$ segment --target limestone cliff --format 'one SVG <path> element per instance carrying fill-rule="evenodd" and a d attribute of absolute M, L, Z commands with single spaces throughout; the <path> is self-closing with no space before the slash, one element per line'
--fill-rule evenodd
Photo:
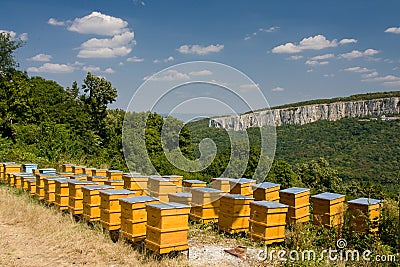
<path fill-rule="evenodd" d="M 320 120 L 324 120 L 335 121 L 344 118 L 353 117 L 374 116 L 378 116 L 390 114 L 400 114 L 400 97 L 389 97 L 369 100 L 338 102 L 323 104 L 317 104 L 279 109 L 269 109 L 241 115 L 237 116 L 215 117 L 210 119 L 209 126 L 217 128 L 224 128 L 230 130 L 244 130 L 250 127 L 260 127 L 268 125 L 274 125 L 279 126 L 287 124 L 292 124 L 301 125 L 314 122 Z"/>

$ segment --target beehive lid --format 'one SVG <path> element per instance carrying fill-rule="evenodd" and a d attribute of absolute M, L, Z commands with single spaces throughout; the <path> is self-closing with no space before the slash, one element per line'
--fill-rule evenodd
<path fill-rule="evenodd" d="M 348 201 L 348 203 L 362 205 L 367 205 L 365 206 L 373 205 L 381 203 L 381 200 L 369 198 L 360 198 L 350 201 Z"/>
<path fill-rule="evenodd" d="M 91 176 L 92 178 L 103 179 L 109 179 L 105 176 Z"/>
<path fill-rule="evenodd" d="M 69 179 L 64 177 L 62 178 L 58 178 L 57 177 L 56 182 L 63 183 L 67 183 L 71 180 Z"/>
<path fill-rule="evenodd" d="M 107 171 L 109 169 L 94 169 L 97 171 Z"/>
<path fill-rule="evenodd" d="M 123 173 L 123 175 L 141 175 L 141 173 L 137 172 L 131 172 L 127 173 Z"/>
<path fill-rule="evenodd" d="M 123 171 L 119 170 L 109 170 L 106 172 L 113 173 L 123 173 Z"/>
<path fill-rule="evenodd" d="M 125 173 L 124 172 L 123 177 L 134 178 L 147 178 L 148 180 L 149 176 L 144 176 L 139 173 L 135 174 L 136 173 Z"/>
<path fill-rule="evenodd" d="M 228 198 L 235 199 L 250 200 L 254 200 L 254 198 L 249 196 L 246 196 L 238 194 L 226 194 L 224 195 L 223 196 L 223 197 Z"/>
<path fill-rule="evenodd" d="M 32 173 L 21 172 L 19 173 L 13 173 L 14 175 L 21 176 L 32 176 Z"/>
<path fill-rule="evenodd" d="M 9 164 L 15 164 L 15 162 L 1 162 L 0 164 L 8 165 Z"/>
<path fill-rule="evenodd" d="M 168 178 L 156 177 L 152 177 L 150 176 L 149 178 L 156 181 L 165 182 L 171 182 L 172 184 L 173 180 L 167 179 Z"/>
<path fill-rule="evenodd" d="M 85 174 L 77 174 L 79 175 L 74 175 L 70 177 L 73 179 L 79 178 L 82 177 L 86 177 L 89 175 Z"/>
<path fill-rule="evenodd" d="M 279 184 L 277 184 L 269 182 L 262 182 L 264 183 L 257 184 L 252 186 L 253 190 L 261 188 L 259 189 L 266 189 L 273 188 L 281 185 Z"/>
<path fill-rule="evenodd" d="M 184 180 L 185 183 L 198 184 L 206 184 L 206 182 L 199 180 Z"/>
<path fill-rule="evenodd" d="M 100 192 L 108 195 L 117 195 L 130 194 L 134 193 L 134 191 L 123 189 L 119 189 L 121 190 L 100 190 Z"/>
<path fill-rule="evenodd" d="M 122 183 L 125 181 L 123 180 L 108 180 L 109 183 Z"/>
<path fill-rule="evenodd" d="M 223 177 L 217 177 L 219 178 L 213 178 L 212 180 L 229 181 L 233 181 L 238 179 L 233 178 Z"/>
<path fill-rule="evenodd" d="M 43 179 L 45 180 L 54 180 L 63 179 L 63 177 L 59 176 L 55 177 L 47 177 Z"/>
<path fill-rule="evenodd" d="M 270 209 L 281 208 L 285 208 L 290 206 L 283 204 L 273 201 L 253 201 L 255 202 L 251 202 L 255 205 L 257 205 L 269 208 Z"/>
<path fill-rule="evenodd" d="M 84 168 L 87 166 L 81 165 L 72 165 L 73 167 L 78 168 Z"/>
<path fill-rule="evenodd" d="M 43 174 L 46 173 L 55 173 L 56 171 L 56 169 L 50 168 L 46 168 L 44 169 L 39 169 L 39 173 Z"/>
<path fill-rule="evenodd" d="M 69 175 L 73 176 L 75 174 L 72 172 L 59 172 L 56 174 L 63 175 Z"/>
<path fill-rule="evenodd" d="M 95 190 L 101 190 L 114 189 L 114 187 L 113 186 L 103 185 L 89 185 L 87 186 L 83 186 L 82 189 L 85 189 L 90 191 Z"/>
<path fill-rule="evenodd" d="M 335 193 L 325 192 L 317 195 L 312 196 L 312 198 L 322 199 L 327 200 L 331 200 L 329 201 L 344 197 L 345 195 Z"/>
<path fill-rule="evenodd" d="M 255 183 L 256 181 L 256 180 L 245 178 L 241 178 L 239 179 L 233 179 L 229 182 L 232 182 L 236 184 L 242 184 L 251 183 Z"/>
<path fill-rule="evenodd" d="M 26 163 L 22 165 L 25 167 L 37 167 L 38 165 L 39 164 L 31 163 Z"/>
<path fill-rule="evenodd" d="M 32 179 L 36 177 L 33 175 L 24 175 L 21 177 L 26 178 L 32 178 Z"/>
<path fill-rule="evenodd" d="M 190 193 L 183 192 L 179 192 L 177 193 L 171 193 L 168 195 L 172 195 L 178 197 L 187 198 L 191 198 L 192 196 L 192 194 Z"/>
<path fill-rule="evenodd" d="M 44 173 L 39 173 L 41 174 L 37 174 L 37 176 L 45 178 L 58 178 L 61 177 L 55 174 L 57 173 L 46 173 L 48 174 Z"/>
<path fill-rule="evenodd" d="M 89 184 L 96 185 L 96 183 L 91 181 L 82 181 L 74 179 L 70 179 L 69 178 L 68 183 L 75 184 L 84 184 L 91 185 Z"/>
<path fill-rule="evenodd" d="M 167 175 L 165 176 L 161 176 L 164 178 L 180 178 L 184 176 L 179 175 Z"/>
<path fill-rule="evenodd" d="M 130 203 L 141 203 L 145 202 L 158 201 L 159 199 L 154 197 L 148 196 L 136 196 L 138 197 L 133 197 L 123 198 L 119 200 L 125 202 Z"/>
<path fill-rule="evenodd" d="M 184 204 L 172 202 L 168 202 L 170 203 L 153 204 L 149 204 L 145 205 L 147 206 L 162 210 L 171 209 L 189 208 L 191 207 L 189 206 Z"/>
<path fill-rule="evenodd" d="M 208 188 L 204 187 L 206 188 L 193 188 L 192 191 L 198 191 L 206 193 L 223 193 L 223 191 L 216 189 L 212 188 Z"/>
<path fill-rule="evenodd" d="M 311 190 L 307 188 L 291 187 L 293 188 L 289 188 L 282 190 L 279 191 L 281 192 L 291 194 L 297 194 L 305 192 Z"/>

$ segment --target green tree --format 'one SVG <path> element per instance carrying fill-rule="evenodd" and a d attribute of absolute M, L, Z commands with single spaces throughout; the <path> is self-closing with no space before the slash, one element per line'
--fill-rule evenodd
<path fill-rule="evenodd" d="M 300 180 L 298 176 L 293 170 L 291 165 L 287 162 L 281 159 L 277 160 L 274 160 L 269 173 L 266 179 L 266 181 L 277 183 L 281 185 L 281 188 L 287 188 L 297 186 L 301 186 L 301 184 Z"/>
<path fill-rule="evenodd" d="M 14 56 L 13 54 L 15 50 L 21 47 L 23 43 L 21 40 L 16 40 L 11 37 L 10 33 L 1 32 L 0 35 L 0 73 L 2 77 L 7 76 L 8 73 L 13 70 L 20 65 L 15 61 Z"/>

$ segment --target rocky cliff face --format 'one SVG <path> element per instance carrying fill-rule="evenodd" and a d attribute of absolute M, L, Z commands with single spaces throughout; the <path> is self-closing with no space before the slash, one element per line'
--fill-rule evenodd
<path fill-rule="evenodd" d="M 377 116 L 391 114 L 400 114 L 400 97 L 385 98 L 361 101 L 338 102 L 326 104 L 319 104 L 280 109 L 270 109 L 237 116 L 215 117 L 211 119 L 208 126 L 218 128 L 223 128 L 237 131 L 246 129 L 250 127 L 260 127 L 270 125 L 280 126 L 286 124 L 292 124 L 301 125 L 321 120 L 335 121 L 343 118 L 369 116 Z"/>

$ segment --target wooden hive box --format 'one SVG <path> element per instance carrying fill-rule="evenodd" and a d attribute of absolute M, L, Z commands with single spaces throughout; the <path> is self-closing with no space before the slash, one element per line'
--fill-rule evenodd
<path fill-rule="evenodd" d="M 148 196 L 139 196 L 137 197 L 121 198 L 119 200 L 121 207 L 121 235 L 133 242 L 137 242 L 146 239 L 146 231 L 147 217 L 146 204 L 156 204 L 160 201 L 156 198 Z"/>
<path fill-rule="evenodd" d="M 146 195 L 147 185 L 149 178 L 148 176 L 134 175 L 129 174 L 125 174 L 124 176 L 123 174 L 124 185 L 124 189 L 135 191 L 139 192 L 138 193 L 138 195 Z"/>
<path fill-rule="evenodd" d="M 62 172 L 73 172 L 73 168 L 74 164 L 62 164 Z"/>
<path fill-rule="evenodd" d="M 219 216 L 218 223 L 219 230 L 231 233 L 247 232 L 249 227 L 250 207 L 250 202 L 254 201 L 253 197 L 244 196 L 235 194 L 226 194 L 221 197 L 220 202 Z"/>
<path fill-rule="evenodd" d="M 114 189 L 124 189 L 124 180 L 108 180 L 104 182 L 104 185 L 112 186 L 116 188 Z"/>
<path fill-rule="evenodd" d="M 40 173 L 36 175 L 36 193 L 35 195 L 36 199 L 40 200 L 44 200 L 45 198 L 44 177 L 45 178 L 60 178 L 54 173 L 56 172 L 52 173 L 51 172 L 47 173 Z"/>
<path fill-rule="evenodd" d="M 183 183 L 183 187 L 190 188 L 205 188 L 207 184 L 206 182 L 199 180 L 184 180 Z"/>
<path fill-rule="evenodd" d="M 0 162 L 0 180 L 4 181 L 6 180 L 5 173 L 5 165 L 10 164 L 15 164 L 15 162 Z"/>
<path fill-rule="evenodd" d="M 230 183 L 231 190 L 230 193 L 233 194 L 240 194 L 246 196 L 252 196 L 253 192 L 252 191 L 252 185 L 256 183 L 256 180 L 244 178 L 239 178 L 241 179 L 231 180 Z"/>
<path fill-rule="evenodd" d="M 280 191 L 280 202 L 289 206 L 287 217 L 287 223 L 293 224 L 298 223 L 308 222 L 310 217 L 309 205 L 310 189 L 306 188 L 293 187 L 286 189 Z"/>
<path fill-rule="evenodd" d="M 191 220 L 203 223 L 211 222 L 212 221 L 217 222 L 218 218 L 220 203 L 221 193 L 222 195 L 223 191 L 212 188 L 192 188 L 192 206 L 190 216 Z"/>
<path fill-rule="evenodd" d="M 235 180 L 237 179 L 232 178 L 228 178 L 223 177 L 219 178 L 213 178 L 211 184 L 213 189 L 214 188 L 222 191 L 225 193 L 229 193 L 231 189 L 230 182 Z"/>
<path fill-rule="evenodd" d="M 28 173 L 29 173 L 33 174 L 33 170 L 38 168 L 38 164 L 30 163 L 26 163 L 22 165 L 22 168 L 23 172 Z"/>
<path fill-rule="evenodd" d="M 83 218 L 87 221 L 92 222 L 101 220 L 100 219 L 100 204 L 101 202 L 99 190 L 107 190 L 114 189 L 114 187 L 105 185 L 89 185 L 87 186 L 82 186 L 83 200 Z"/>
<path fill-rule="evenodd" d="M 73 165 L 72 168 L 72 173 L 73 171 L 75 175 L 84 174 L 83 171 L 83 170 L 85 167 L 86 166 L 78 165 Z"/>
<path fill-rule="evenodd" d="M 68 178 L 61 178 L 55 180 L 55 200 L 54 204 L 56 208 L 61 211 L 66 210 L 68 210 L 69 200 L 69 188 L 68 183 L 70 179 Z"/>
<path fill-rule="evenodd" d="M 95 169 L 93 170 L 92 171 L 91 177 L 92 176 L 107 176 L 106 173 L 107 173 L 107 169 Z"/>
<path fill-rule="evenodd" d="M 56 169 L 52 168 L 41 168 L 43 169 L 38 169 L 40 175 L 41 174 L 45 174 L 49 175 L 50 174 L 55 175 L 56 173 Z"/>
<path fill-rule="evenodd" d="M 66 178 L 57 177 L 55 178 L 44 178 L 43 180 L 45 196 L 44 200 L 45 200 L 47 204 L 51 204 L 55 202 L 55 188 L 56 186 L 55 181 L 58 179 L 64 179 Z"/>
<path fill-rule="evenodd" d="M 70 177 L 72 179 L 82 181 L 88 181 L 88 175 L 84 174 L 76 174 L 78 175 L 74 175 Z"/>
<path fill-rule="evenodd" d="M 22 182 L 24 177 L 33 178 L 31 177 L 35 178 L 32 173 L 16 173 L 18 174 L 14 174 L 14 186 L 19 189 L 22 188 L 23 188 Z"/>
<path fill-rule="evenodd" d="M 120 190 L 100 190 L 100 196 L 101 200 L 100 207 L 100 220 L 102 227 L 110 231 L 119 230 L 121 226 L 121 218 L 120 220 L 121 212 L 121 207 L 119 203 L 119 199 L 122 198 L 132 197 L 135 196 L 135 192 L 125 189 Z"/>
<path fill-rule="evenodd" d="M 100 185 L 104 185 L 107 180 L 108 182 L 108 178 L 105 176 L 88 176 L 87 180 L 90 181 L 95 182 Z"/>
<path fill-rule="evenodd" d="M 338 194 L 334 193 L 325 192 L 317 195 L 311 196 L 313 207 L 313 224 L 318 225 L 323 225 L 327 227 L 333 227 L 338 226 L 343 224 L 344 220 L 344 216 L 345 208 L 344 203 L 345 199 L 345 195 Z"/>
<path fill-rule="evenodd" d="M 83 213 L 83 196 L 82 187 L 86 185 L 96 185 L 96 183 L 88 181 L 83 181 L 72 179 L 71 178 L 68 182 L 69 194 L 68 211 L 73 215 L 82 215 Z"/>
<path fill-rule="evenodd" d="M 348 208 L 350 215 L 350 226 L 353 231 L 360 233 L 376 232 L 378 231 L 379 221 L 381 210 L 381 200 L 368 198 L 359 198 L 348 202 Z"/>
<path fill-rule="evenodd" d="M 182 204 L 189 205 L 190 207 L 192 199 L 192 194 L 190 193 L 178 192 L 180 193 L 172 193 L 168 194 L 169 202 L 181 203 Z"/>
<path fill-rule="evenodd" d="M 107 170 L 106 173 L 107 178 L 110 180 L 122 180 L 123 172 L 119 170 Z"/>
<path fill-rule="evenodd" d="M 4 171 L 3 180 L 6 181 L 7 175 L 8 174 L 14 173 L 18 173 L 21 172 L 21 164 L 11 163 L 5 163 L 4 166 Z"/>
<path fill-rule="evenodd" d="M 64 177 L 68 177 L 69 178 L 75 175 L 73 172 L 58 172 L 57 175 Z"/>
<path fill-rule="evenodd" d="M 160 254 L 164 254 L 173 251 L 182 251 L 188 249 L 188 217 L 190 209 L 188 205 L 177 203 L 165 203 L 163 204 L 150 204 L 146 205 L 147 216 L 146 237 L 146 248 Z"/>
<path fill-rule="evenodd" d="M 283 242 L 285 238 L 285 234 L 284 234 L 286 222 L 286 214 L 288 210 L 288 205 L 283 204 L 273 201 L 255 201 L 250 203 L 250 210 L 249 231 L 250 239 L 261 242 L 265 244 L 269 244 Z"/>
<path fill-rule="evenodd" d="M 35 196 L 36 194 L 36 178 L 31 180 L 26 180 L 26 181 L 28 185 L 28 190 L 27 188 L 28 193 L 32 196 Z"/>
<path fill-rule="evenodd" d="M 162 176 L 162 177 L 170 180 L 178 187 L 182 187 L 183 176 L 177 175 L 169 175 L 165 176 Z"/>
<path fill-rule="evenodd" d="M 280 184 L 277 184 L 269 182 L 262 182 L 264 183 L 257 184 L 252 186 L 253 193 L 253 197 L 254 197 L 256 201 L 261 201 L 265 200 L 272 201 L 279 201 L 280 196 L 279 193 L 280 188 Z"/>
<path fill-rule="evenodd" d="M 7 184 L 10 186 L 17 187 L 17 183 L 20 189 L 21 186 L 21 176 L 26 175 L 30 175 L 30 174 L 18 172 L 19 173 L 8 173 L 7 176 Z"/>
<path fill-rule="evenodd" d="M 91 167 L 84 167 L 83 170 L 83 174 L 85 174 L 89 176 L 92 176 L 93 170 L 95 170 L 95 168 Z"/>
<path fill-rule="evenodd" d="M 23 176 L 21 179 L 21 183 L 22 189 L 23 189 L 28 192 L 29 188 L 28 180 L 34 180 L 36 183 L 36 177 L 32 175 L 30 176 Z"/>
<path fill-rule="evenodd" d="M 176 193 L 176 186 L 173 182 L 172 180 L 164 178 L 158 177 L 150 177 L 148 180 L 148 190 L 152 193 L 166 194 L 171 193 Z"/>

